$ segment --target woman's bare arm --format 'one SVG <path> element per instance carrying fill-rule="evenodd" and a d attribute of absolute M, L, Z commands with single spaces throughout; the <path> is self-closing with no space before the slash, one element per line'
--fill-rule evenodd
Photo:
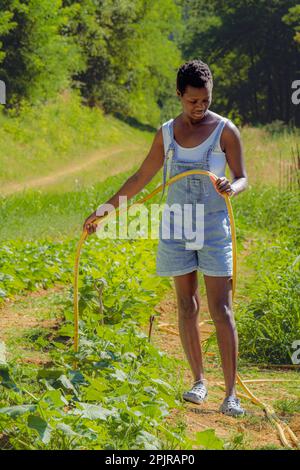
<path fill-rule="evenodd" d="M 226 157 L 233 179 L 231 183 L 225 177 L 217 179 L 217 189 L 221 192 L 226 192 L 230 193 L 231 188 L 234 192 L 233 197 L 246 189 L 248 185 L 248 180 L 244 161 L 243 148 L 238 128 L 229 120 L 223 131 L 220 144 L 224 150 Z"/>
<path fill-rule="evenodd" d="M 126 196 L 128 201 L 129 200 L 143 189 L 153 178 L 163 165 L 164 159 L 164 149 L 162 131 L 161 128 L 157 131 L 153 140 L 152 145 L 148 154 L 138 170 L 130 177 L 127 180 L 119 190 L 118 192 L 113 195 L 110 199 L 103 204 L 85 220 L 83 227 L 89 233 L 93 233 L 96 229 L 96 224 L 92 224 L 98 217 L 110 212 L 119 207 L 120 196 Z"/>

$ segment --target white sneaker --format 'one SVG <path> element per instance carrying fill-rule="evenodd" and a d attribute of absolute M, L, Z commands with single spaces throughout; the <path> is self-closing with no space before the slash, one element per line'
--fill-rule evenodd
<path fill-rule="evenodd" d="M 224 414 L 230 416 L 241 416 L 245 414 L 245 410 L 241 407 L 239 399 L 232 395 L 225 398 L 219 410 Z"/>
<path fill-rule="evenodd" d="M 202 380 L 198 380 L 200 381 L 196 381 L 190 391 L 183 393 L 183 399 L 187 401 L 192 402 L 197 404 L 201 404 L 205 399 L 206 398 L 208 393 L 205 385 Z"/>

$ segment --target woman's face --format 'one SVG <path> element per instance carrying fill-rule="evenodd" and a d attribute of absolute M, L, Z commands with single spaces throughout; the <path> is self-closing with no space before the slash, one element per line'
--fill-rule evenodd
<path fill-rule="evenodd" d="M 188 85 L 187 86 L 183 95 L 182 96 L 177 88 L 177 94 L 180 98 L 183 110 L 183 111 L 189 118 L 194 120 L 198 120 L 202 119 L 205 113 L 209 107 L 211 103 L 212 99 L 212 86 L 207 86 L 199 88 Z"/>

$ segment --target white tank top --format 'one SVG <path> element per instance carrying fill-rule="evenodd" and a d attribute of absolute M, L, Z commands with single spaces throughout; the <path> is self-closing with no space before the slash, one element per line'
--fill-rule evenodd
<path fill-rule="evenodd" d="M 178 144 L 174 137 L 174 141 L 176 148 L 178 161 L 182 160 L 184 161 L 193 162 L 199 160 L 199 150 L 201 153 L 206 152 L 217 131 L 218 125 L 217 125 L 213 132 L 209 135 L 207 139 L 199 145 L 195 147 L 189 148 L 183 147 Z M 210 171 L 220 177 L 225 175 L 226 164 L 227 162 L 225 153 L 222 150 L 220 146 L 220 140 L 222 133 L 221 134 L 214 149 L 211 153 L 209 162 L 210 166 Z M 222 117 L 223 120 L 228 121 L 228 119 Z"/>

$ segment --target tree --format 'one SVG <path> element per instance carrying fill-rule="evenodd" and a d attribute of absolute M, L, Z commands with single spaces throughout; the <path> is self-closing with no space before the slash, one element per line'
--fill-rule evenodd
<path fill-rule="evenodd" d="M 283 16 L 283 20 L 285 24 L 293 26 L 296 33 L 294 37 L 295 41 L 299 43 L 300 43 L 300 4 L 299 4 L 295 6 L 291 8 L 290 8 L 287 14 Z"/>
<path fill-rule="evenodd" d="M 25 98 L 32 103 L 54 97 L 57 93 L 70 85 L 72 74 L 82 68 L 84 64 L 80 56 L 78 48 L 72 39 L 62 33 L 76 10 L 76 4 L 68 8 L 62 8 L 62 0 L 0 0 L 0 5 L 9 21 L 13 20 L 8 27 L 0 29 L 0 39 L 4 52 L 0 72 L 7 84 L 7 99 L 10 106 L 15 105 Z"/>
<path fill-rule="evenodd" d="M 256 123 L 265 123 L 277 119 L 287 122 L 293 121 L 298 122 L 297 110 L 291 101 L 291 83 L 299 66 L 299 52 L 297 46 L 293 40 L 293 30 L 281 20 L 295 4 L 296 0 L 212 0 L 207 9 L 205 0 L 189 0 L 186 13 L 188 25 L 195 26 L 184 45 L 184 49 L 190 58 L 200 57 L 211 66 L 215 81 L 214 102 L 217 110 L 238 121 Z"/>
<path fill-rule="evenodd" d="M 89 0 L 78 0 L 79 8 L 76 16 L 69 25 L 69 32 L 81 49 L 86 66 L 85 70 L 75 75 L 74 79 L 79 82 L 83 95 L 90 105 L 100 104 L 106 112 L 114 112 L 133 117 L 144 123 L 150 123 L 156 126 L 161 119 L 161 109 L 169 99 L 171 89 L 175 96 L 175 71 L 181 60 L 181 55 L 176 43 L 182 29 L 180 7 L 171 0 L 160 1 L 156 0 L 104 0 L 96 2 Z M 74 2 L 67 0 L 64 5 L 69 6 Z"/>

